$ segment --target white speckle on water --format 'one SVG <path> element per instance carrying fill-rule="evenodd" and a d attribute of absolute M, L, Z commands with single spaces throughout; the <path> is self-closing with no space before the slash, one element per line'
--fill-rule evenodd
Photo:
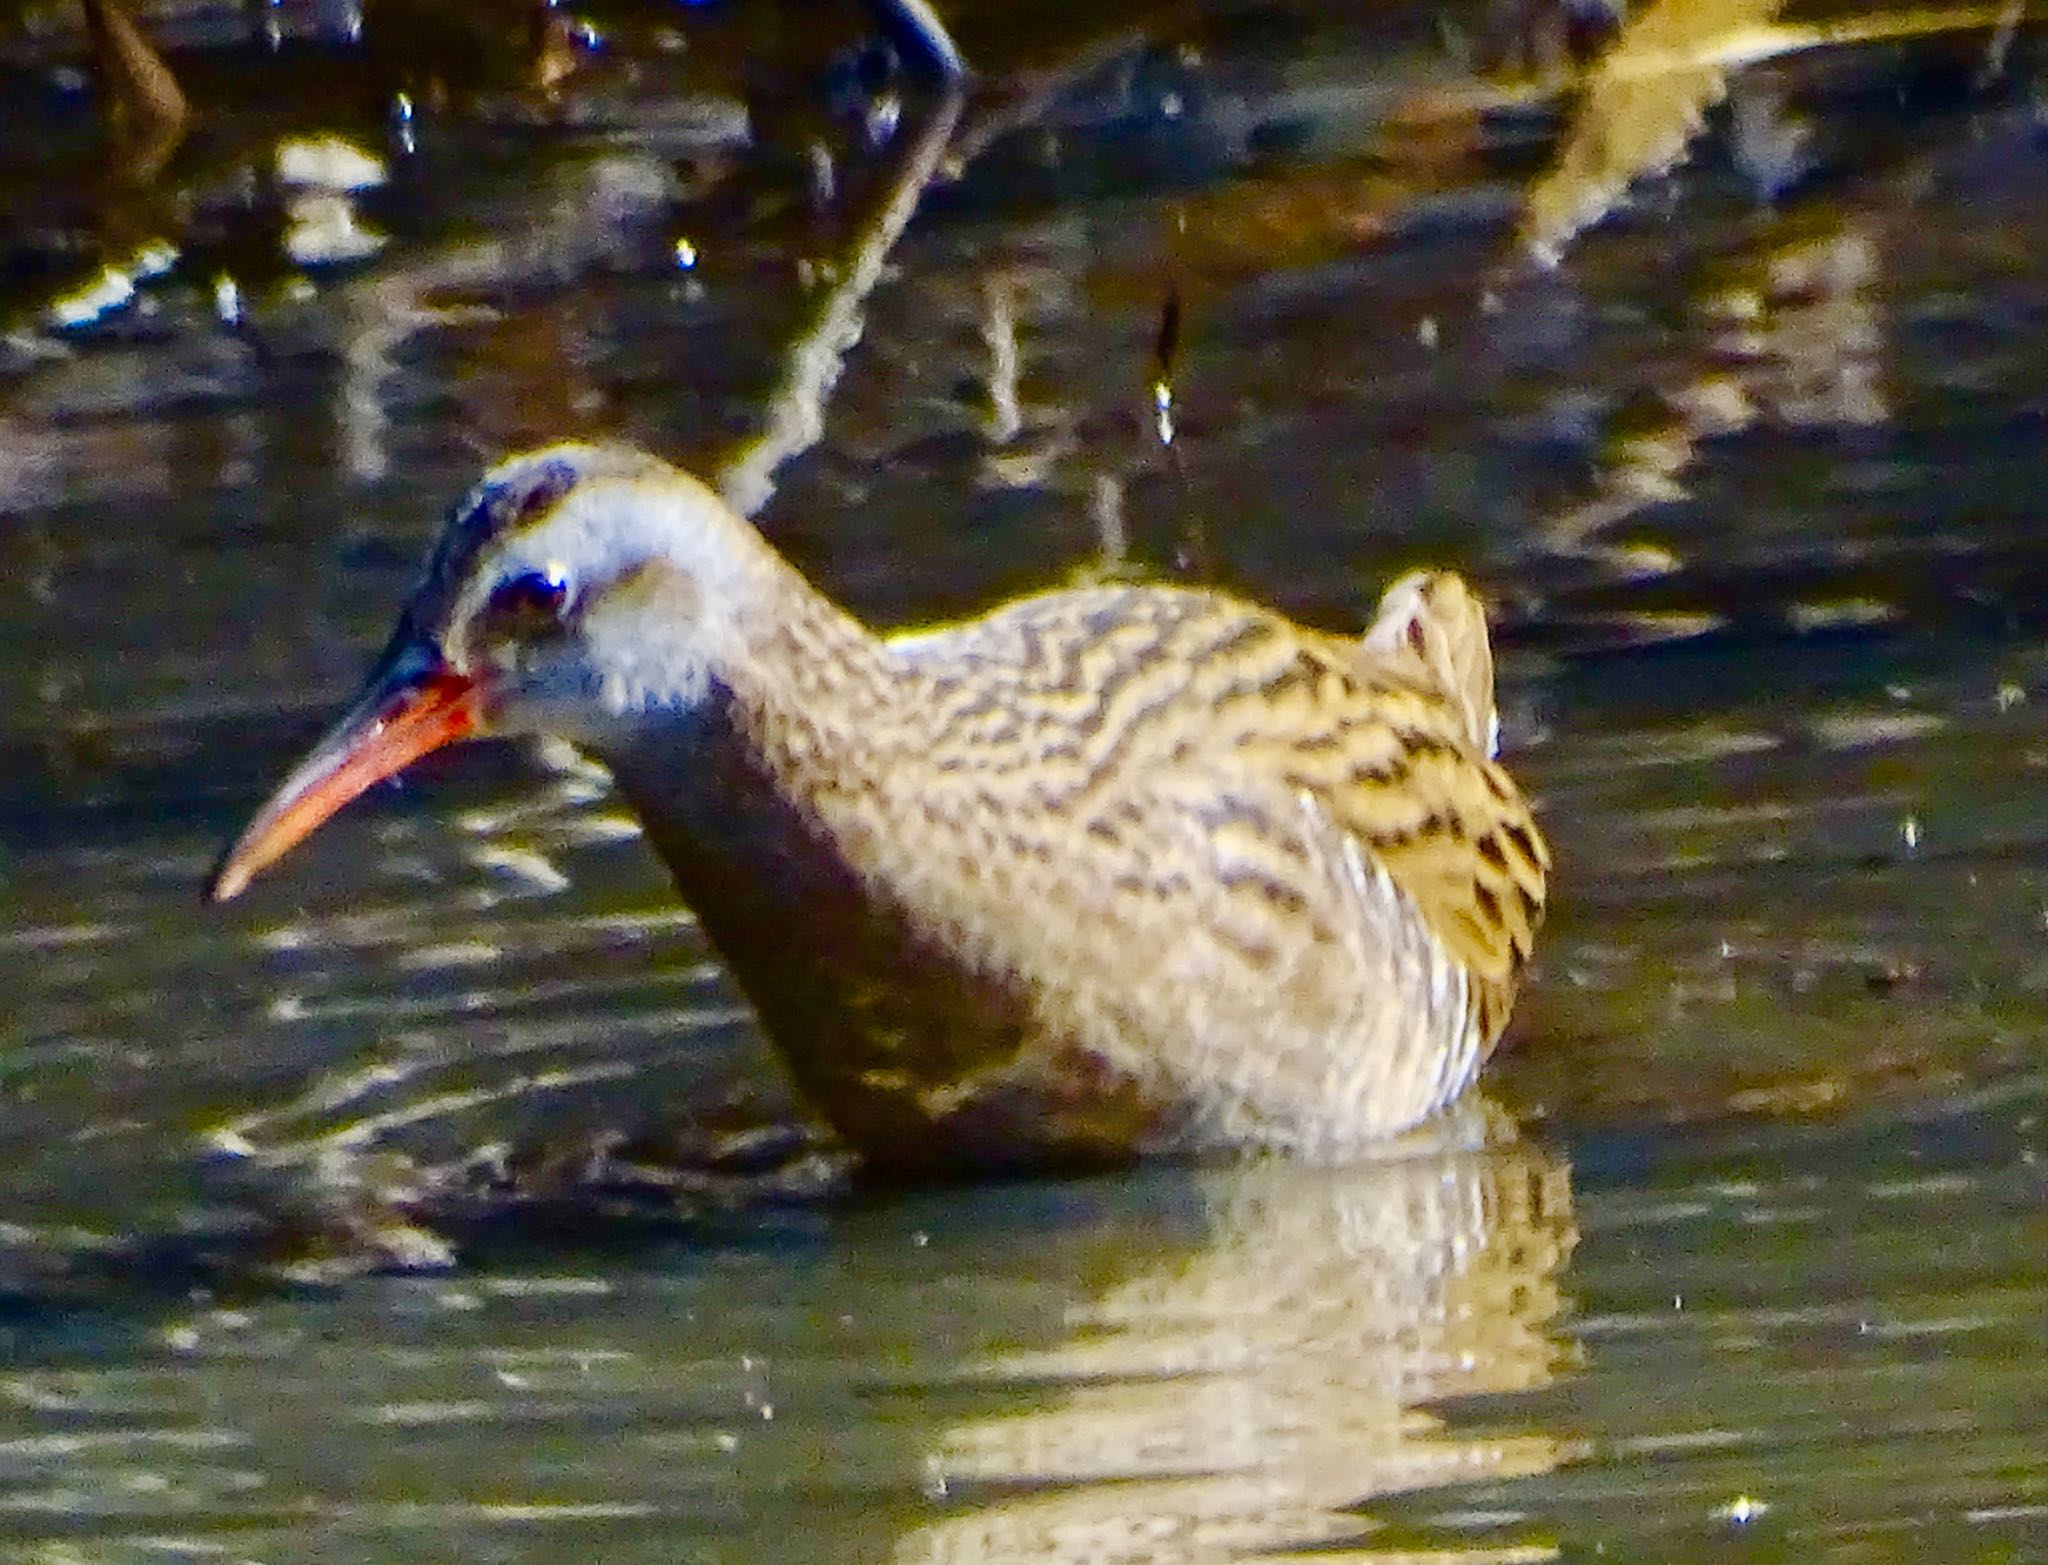
<path fill-rule="evenodd" d="M 1718 1508 L 1714 1513 L 1716 1518 L 1736 1527 L 1743 1527 L 1765 1515 L 1770 1508 L 1767 1503 L 1745 1494 L 1740 1494 L 1727 1504 Z"/>

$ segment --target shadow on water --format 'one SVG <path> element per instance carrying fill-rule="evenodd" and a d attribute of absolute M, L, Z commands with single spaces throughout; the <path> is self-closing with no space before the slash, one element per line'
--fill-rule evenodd
<path fill-rule="evenodd" d="M 180 143 L 146 176 L 124 154 L 71 7 L 0 7 L 0 1553 L 28 1560 L 361 1557 L 1220 1561 L 1304 1550 L 1327 1558 L 2029 1558 L 2048 1550 L 2048 1089 L 2048 835 L 2040 535 L 2048 299 L 2039 22 L 2030 11 L 1641 6 L 1627 27 L 1589 6 L 1055 5 L 948 11 L 978 76 L 953 104 L 889 52 L 865 7 L 615 5 L 435 33 L 400 6 L 137 7 L 193 106 Z M 201 914 L 195 887 L 219 844 L 353 683 L 447 503 L 507 445 L 611 433 L 717 469 L 800 567 L 877 624 L 940 619 L 1067 578 L 1214 579 L 1322 626 L 1352 628 L 1390 574 L 1422 558 L 1467 569 L 1497 605 L 1509 750 L 1559 848 L 1557 909 L 1483 1117 L 1515 1123 L 1353 1168 L 1149 1169 L 1112 1180 L 850 1194 L 819 1147 L 757 1131 L 786 1108 L 745 1011 L 598 774 L 561 750 L 473 752 L 364 802 L 244 906 Z"/>

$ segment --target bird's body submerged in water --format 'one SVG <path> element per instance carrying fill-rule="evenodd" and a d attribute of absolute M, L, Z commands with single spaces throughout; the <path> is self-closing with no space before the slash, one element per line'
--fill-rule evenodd
<path fill-rule="evenodd" d="M 572 740 L 607 765 L 813 1106 L 873 1165 L 904 1171 L 1102 1164 L 1157 1150 L 1262 1147 L 1322 1156 L 1408 1127 L 1456 1097 L 1497 1039 L 1543 910 L 1547 854 L 1521 794 L 1492 759 L 1492 665 L 1482 613 L 1456 576 L 1415 576 L 1395 585 L 1363 640 L 1331 638 L 1219 593 L 1152 586 L 1103 587 L 1032 596 L 957 627 L 877 638 L 818 593 L 705 487 L 650 457 L 622 448 L 565 445 L 507 461 L 459 506 L 364 698 L 276 794 L 223 861 L 212 890 L 227 897 L 361 790 L 435 746 L 472 735 L 547 732 Z"/>

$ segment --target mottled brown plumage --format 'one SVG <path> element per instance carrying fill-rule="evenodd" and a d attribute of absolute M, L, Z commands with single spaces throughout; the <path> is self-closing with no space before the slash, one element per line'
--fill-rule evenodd
<path fill-rule="evenodd" d="M 1220 593 L 1153 586 L 1101 587 L 1026 598 L 969 623 L 884 640 L 833 606 L 694 479 L 622 448 L 563 446 L 506 462 L 458 510 L 364 703 L 284 787 L 221 866 L 215 892 L 227 896 L 362 787 L 439 743 L 474 732 L 554 731 L 605 761 L 813 1105 L 874 1163 L 899 1169 L 1020 1167 L 1112 1161 L 1155 1150 L 1262 1147 L 1324 1157 L 1409 1126 L 1458 1095 L 1499 1035 L 1543 913 L 1547 853 L 1523 797 L 1493 760 L 1492 665 L 1481 608 L 1454 575 L 1404 578 L 1363 640 L 1325 636 Z"/>

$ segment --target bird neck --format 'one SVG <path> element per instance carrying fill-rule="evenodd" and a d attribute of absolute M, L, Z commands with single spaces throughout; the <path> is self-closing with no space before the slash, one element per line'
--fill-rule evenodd
<path fill-rule="evenodd" d="M 735 822 L 753 817 L 768 795 L 776 800 L 777 831 L 801 827 L 838 841 L 892 797 L 906 747 L 914 747 L 920 709 L 915 691 L 884 642 L 764 547 L 749 564 L 738 610 L 710 673 L 708 692 L 687 708 L 652 714 L 598 750 L 645 821 L 673 820 L 678 833 L 713 851 Z"/>
<path fill-rule="evenodd" d="M 799 801 L 819 801 L 850 788 L 867 789 L 881 777 L 917 709 L 883 641 L 786 565 L 776 586 L 774 612 L 749 616 L 740 655 L 722 673 L 734 735 L 784 793 Z"/>
<path fill-rule="evenodd" d="M 865 1049 L 860 995 L 872 990 L 878 973 L 893 973 L 912 989 L 919 939 L 914 916 L 878 890 L 894 846 L 906 840 L 917 771 L 910 763 L 918 702 L 883 643 L 792 574 L 791 585 L 772 620 L 750 626 L 746 643 L 720 662 L 704 701 L 663 713 L 600 754 L 713 945 L 780 1044 L 803 1090 L 826 1107 L 847 1097 L 846 1078 L 873 1063 Z"/>

